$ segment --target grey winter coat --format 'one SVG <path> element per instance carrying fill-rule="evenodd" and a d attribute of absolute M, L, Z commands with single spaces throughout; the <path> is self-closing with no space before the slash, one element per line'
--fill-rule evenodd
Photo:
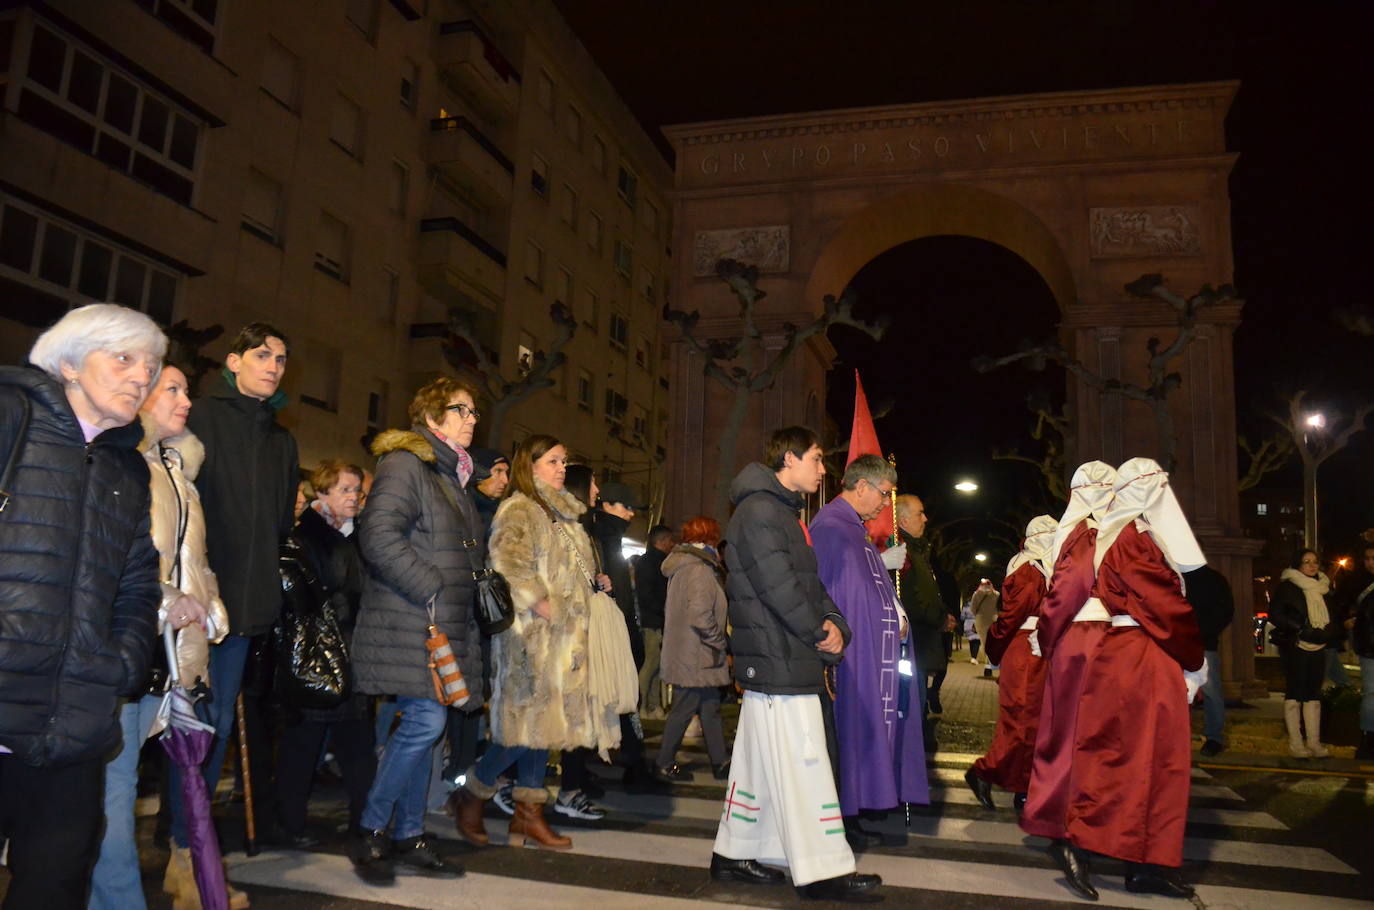
<path fill-rule="evenodd" d="M 800 524 L 801 495 L 782 486 L 775 473 L 759 462 L 746 466 L 731 484 L 730 497 L 737 507 L 728 524 L 726 562 L 729 572 L 727 584 L 736 680 L 743 688 L 771 694 L 818 694 L 824 691 L 824 666 L 838 663 L 839 656 L 817 651 L 816 644 L 824 639 L 823 622 L 829 620 L 841 631 L 847 645 L 851 632 L 818 578 L 816 557 Z"/>
<path fill-rule="evenodd" d="M 661 676 L 666 683 L 688 687 L 713 687 L 727 685 L 733 680 L 726 660 L 727 641 L 725 631 L 727 615 L 727 600 L 721 583 L 719 563 L 710 552 L 689 543 L 674 548 L 663 561 L 662 574 L 668 578 L 663 645 L 661 653 Z"/>
<path fill-rule="evenodd" d="M 437 626 L 448 638 L 472 696 L 462 710 L 473 712 L 482 706 L 482 662 L 479 632 L 471 610 L 475 591 L 472 565 L 484 566 L 486 551 L 481 521 L 467 491 L 459 486 L 455 472 L 457 455 L 428 431 L 418 427 L 411 431 L 389 430 L 374 439 L 373 452 L 381 457 L 367 504 L 357 520 L 358 545 L 367 570 L 353 642 L 353 662 L 357 690 L 368 694 L 434 698 L 434 687 L 427 663 L 428 614 L 426 604 L 434 596 Z M 460 509 L 456 512 L 439 485 L 446 485 Z"/>

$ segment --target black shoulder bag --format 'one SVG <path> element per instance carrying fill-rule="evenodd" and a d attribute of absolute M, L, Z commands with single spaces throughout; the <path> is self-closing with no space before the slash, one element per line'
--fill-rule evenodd
<path fill-rule="evenodd" d="M 475 538 L 464 538 L 461 542 L 469 557 L 475 588 L 473 613 L 482 635 L 490 637 L 504 631 L 511 626 L 514 620 L 514 610 L 509 582 L 497 571 L 480 564 L 476 552 L 479 541 Z M 461 524 L 466 525 L 465 515 L 452 492 L 435 470 L 433 478 L 453 509 Z"/>
<path fill-rule="evenodd" d="M 4 512 L 12 497 L 11 489 L 14 475 L 26 438 L 32 411 L 32 406 L 27 394 L 20 393 L 20 418 L 14 441 L 2 471 L 0 471 L 0 513 Z"/>

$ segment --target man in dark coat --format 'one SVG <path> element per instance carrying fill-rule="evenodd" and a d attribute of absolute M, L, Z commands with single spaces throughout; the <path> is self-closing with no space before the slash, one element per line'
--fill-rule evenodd
<path fill-rule="evenodd" d="M 906 494 L 898 497 L 896 512 L 900 536 L 907 549 L 907 562 L 901 571 L 901 599 L 910 623 L 915 649 L 916 664 L 926 676 L 926 710 L 932 714 L 943 713 L 938 691 L 948 664 L 944 643 L 948 613 L 929 560 L 929 542 L 924 537 L 927 520 L 922 501 L 915 495 Z"/>
<path fill-rule="evenodd" d="M 1234 603 L 1231 589 L 1224 576 L 1208 565 L 1204 565 L 1184 575 L 1187 599 L 1193 607 L 1202 637 L 1205 656 L 1209 670 L 1208 678 L 1202 688 L 1204 703 L 1204 731 L 1205 741 L 1200 751 L 1206 757 L 1213 757 L 1225 748 L 1224 730 L 1225 706 L 1219 650 L 1220 635 L 1231 624 L 1234 614 Z"/>
<path fill-rule="evenodd" d="M 498 451 L 489 448 L 473 447 L 470 451 L 474 464 L 474 487 L 471 491 L 472 499 L 482 520 L 486 537 L 490 536 L 491 525 L 510 480 L 510 464 L 508 458 Z"/>
<path fill-rule="evenodd" d="M 783 881 L 783 874 L 759 861 L 788 865 L 794 882 L 808 897 L 833 900 L 872 899 L 868 892 L 882 883 L 877 876 L 856 874 L 853 854 L 845 839 L 820 702 L 826 690 L 825 669 L 839 662 L 847 639 L 848 625 L 822 586 L 808 532 L 799 517 L 805 496 L 817 491 L 825 471 L 817 436 L 805 427 L 787 427 L 772 434 L 765 451 L 765 463 L 747 465 L 733 481 L 729 496 L 737 506 L 728 526 L 727 587 L 737 682 L 745 689 L 726 791 L 726 803 L 713 849 L 711 877 L 764 885 Z"/>
<path fill-rule="evenodd" d="M 263 322 L 243 326 L 229 347 L 224 380 L 213 382 L 211 390 L 196 402 L 186 425 L 205 445 L 205 462 L 196 480 L 205 516 L 208 558 L 217 577 L 231 630 L 223 642 L 211 649 L 209 721 L 215 728 L 215 741 L 203 770 L 211 794 L 217 785 L 229 737 L 235 726 L 235 709 L 252 637 L 270 632 L 280 613 L 279 546 L 292 531 L 298 479 L 297 445 L 290 432 L 276 422 L 276 413 L 286 402 L 279 388 L 288 361 L 289 341 L 283 332 Z M 245 699 L 245 714 L 253 752 L 268 756 L 257 699 Z M 255 801 L 265 811 L 272 801 L 266 775 L 260 775 Z M 185 822 L 173 817 L 174 835 Z"/>
<path fill-rule="evenodd" d="M 1338 589 L 1343 602 L 1352 639 L 1351 646 L 1359 659 L 1362 681 L 1362 703 L 1360 717 L 1361 740 L 1356 752 L 1356 759 L 1374 759 L 1374 543 L 1365 542 L 1358 550 L 1359 564 Z"/>
<path fill-rule="evenodd" d="M 646 552 L 639 558 L 635 568 L 635 593 L 644 642 L 644 661 L 640 671 L 640 708 L 644 715 L 661 719 L 663 715 L 661 701 L 660 662 L 663 637 L 668 578 L 661 572 L 664 560 L 676 543 L 672 529 L 665 525 L 656 525 L 648 532 Z"/>

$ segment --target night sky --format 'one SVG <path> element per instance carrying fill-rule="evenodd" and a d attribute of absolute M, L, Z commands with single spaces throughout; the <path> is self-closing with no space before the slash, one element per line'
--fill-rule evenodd
<path fill-rule="evenodd" d="M 1248 303 L 1235 345 L 1241 430 L 1258 437 L 1271 432 L 1259 412 L 1281 406 L 1277 394 L 1307 387 L 1317 403 L 1349 411 L 1356 398 L 1374 395 L 1374 338 L 1352 335 L 1332 318 L 1337 307 L 1368 302 L 1369 186 L 1370 38 L 1374 3 L 1144 2 L 965 3 L 885 2 L 556 0 L 558 7 L 635 114 L 670 157 L 658 128 L 668 124 L 780 113 L 1052 91 L 1236 79 L 1242 83 L 1227 123 L 1228 148 L 1241 154 L 1231 180 L 1237 288 Z M 898 317 L 879 346 L 847 329 L 831 332 L 841 359 L 831 377 L 830 415 L 847 431 L 851 415 L 853 365 L 861 362 L 871 403 L 894 397 L 897 405 L 877 427 L 884 447 L 898 451 L 903 487 L 923 492 L 937 521 L 964 514 L 1019 515 L 1036 506 L 1032 469 L 989 459 L 993 448 L 1033 451 L 1028 393 L 1063 402 L 1063 373 L 1011 369 L 981 376 L 968 367 L 973 355 L 1013 351 L 1019 339 L 1048 337 L 1058 309 L 1034 271 L 1006 249 L 967 238 L 932 238 L 891 249 L 855 276 L 862 312 L 890 312 Z M 1374 431 L 1369 431 L 1321 469 L 1323 539 L 1339 542 L 1374 523 L 1374 485 L 1369 484 Z M 948 489 L 960 474 L 976 475 L 986 488 L 978 498 L 959 497 Z M 1301 486 L 1295 464 L 1267 482 Z"/>

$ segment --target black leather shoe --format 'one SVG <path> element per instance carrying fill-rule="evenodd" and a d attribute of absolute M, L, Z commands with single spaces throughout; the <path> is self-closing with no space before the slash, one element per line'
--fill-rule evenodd
<path fill-rule="evenodd" d="M 1191 898 L 1194 894 L 1194 889 L 1182 881 L 1176 870 L 1155 865 L 1141 864 L 1128 864 L 1125 879 L 1126 890 L 1135 893 L 1147 893 L 1176 898 Z"/>
<path fill-rule="evenodd" d="M 1027 793 L 1018 793 L 1014 795 L 1013 802 L 1013 806 L 1018 818 L 1024 811 L 1027 799 Z"/>
<path fill-rule="evenodd" d="M 457 878 L 465 874 L 465 870 L 461 867 L 440 858 L 431 845 L 423 836 L 394 841 L 394 858 L 396 863 L 407 871 L 412 871 L 438 878 Z"/>
<path fill-rule="evenodd" d="M 1049 853 L 1064 874 L 1070 890 L 1087 900 L 1096 901 L 1100 898 L 1090 881 L 1087 858 L 1065 840 L 1056 840 L 1049 846 Z"/>
<path fill-rule="evenodd" d="M 844 823 L 846 841 L 853 850 L 861 851 L 871 847 L 878 846 L 883 843 L 883 836 L 879 833 L 866 830 L 853 818 L 845 818 Z"/>
<path fill-rule="evenodd" d="M 1200 750 L 1200 754 L 1204 757 L 1214 757 L 1225 749 L 1224 745 L 1218 741 L 1209 739 L 1204 742 Z"/>
<path fill-rule="evenodd" d="M 364 831 L 361 835 L 350 842 L 348 852 L 356 873 L 365 883 L 373 885 L 387 885 L 393 883 L 395 877 L 394 868 L 390 855 L 390 845 L 385 831 Z"/>
<path fill-rule="evenodd" d="M 731 759 L 727 759 L 719 765 L 713 765 L 713 777 L 715 780 L 724 781 L 728 780 L 731 768 Z"/>
<path fill-rule="evenodd" d="M 992 785 L 978 776 L 972 767 L 964 774 L 964 779 L 982 807 L 988 810 L 995 810 L 996 807 L 992 799 Z"/>
<path fill-rule="evenodd" d="M 654 765 L 652 772 L 656 779 L 666 784 L 681 783 L 690 783 L 693 779 L 693 775 L 673 762 L 667 766 Z"/>
<path fill-rule="evenodd" d="M 883 896 L 874 892 L 881 884 L 881 879 L 878 875 L 852 874 L 810 883 L 798 889 L 803 899 L 860 903 L 875 903 L 883 900 Z"/>
<path fill-rule="evenodd" d="M 711 879 L 718 881 L 732 881 L 765 885 L 780 884 L 786 877 L 782 871 L 765 866 L 752 859 L 729 859 L 713 853 L 710 870 Z"/>

